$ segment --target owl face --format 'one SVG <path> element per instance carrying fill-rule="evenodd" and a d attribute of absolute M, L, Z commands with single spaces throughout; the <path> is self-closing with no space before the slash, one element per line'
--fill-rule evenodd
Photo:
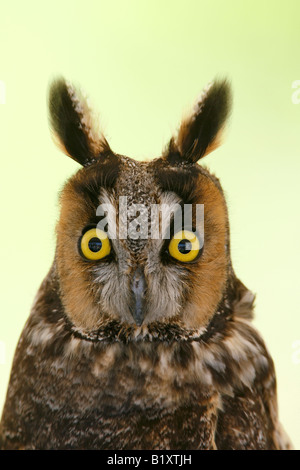
<path fill-rule="evenodd" d="M 64 151 L 84 166 L 66 184 L 60 196 L 61 211 L 57 229 L 56 261 L 62 300 L 66 314 L 74 326 L 88 331 L 97 329 L 105 321 L 116 320 L 124 324 L 140 326 L 155 322 L 176 321 L 189 328 L 198 328 L 207 324 L 222 298 L 228 275 L 228 226 L 226 206 L 221 188 L 217 179 L 195 162 L 215 147 L 227 113 L 223 109 L 228 107 L 228 86 L 224 83 L 214 85 L 207 90 L 191 118 L 182 124 L 176 139 L 172 139 L 167 149 L 161 157 L 149 162 L 139 162 L 112 152 L 103 136 L 97 134 L 92 126 L 93 120 L 85 102 L 74 89 L 61 80 L 54 84 L 50 92 L 50 114 L 54 131 Z M 184 219 L 185 209 L 190 211 L 189 223 Z M 213 114 L 214 118 L 208 127 L 207 118 Z M 197 215 L 198 207 L 202 208 L 200 221 Z"/>

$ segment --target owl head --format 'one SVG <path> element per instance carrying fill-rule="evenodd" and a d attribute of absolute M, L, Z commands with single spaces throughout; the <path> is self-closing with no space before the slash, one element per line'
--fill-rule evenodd
<path fill-rule="evenodd" d="M 182 122 L 176 135 L 172 138 L 160 157 L 143 162 L 115 153 L 97 127 L 87 101 L 81 93 L 62 78 L 52 84 L 49 95 L 50 122 L 57 143 L 67 155 L 77 161 L 82 166 L 66 183 L 60 195 L 61 212 L 57 227 L 57 241 L 55 262 L 64 312 L 71 324 L 84 331 L 94 331 L 106 322 L 113 321 L 136 328 L 154 324 L 179 324 L 190 330 L 205 327 L 220 307 L 240 298 L 241 284 L 234 275 L 230 260 L 228 219 L 225 199 L 218 179 L 196 162 L 218 147 L 230 108 L 230 87 L 226 81 L 215 81 L 204 90 L 190 115 Z"/>

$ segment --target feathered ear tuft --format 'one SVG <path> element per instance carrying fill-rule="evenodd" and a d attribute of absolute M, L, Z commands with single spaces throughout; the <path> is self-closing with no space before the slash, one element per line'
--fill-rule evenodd
<path fill-rule="evenodd" d="M 97 131 L 87 100 L 83 97 L 82 93 L 76 90 L 71 84 L 61 78 L 54 81 L 51 86 L 49 92 L 49 114 L 50 122 L 56 143 L 65 153 L 83 166 L 87 166 L 97 160 L 101 155 L 110 151 L 109 145 L 101 133 Z"/>
<path fill-rule="evenodd" d="M 195 163 L 200 159 L 214 150 L 221 144 L 221 136 L 224 129 L 225 123 L 231 108 L 231 90 L 228 83 L 225 79 L 224 81 L 217 81 L 210 84 L 204 89 L 198 101 L 195 106 L 194 111 L 190 116 L 181 123 L 177 136 L 172 138 L 166 151 L 163 156 L 166 160 L 174 161 L 174 156 L 182 162 Z"/>

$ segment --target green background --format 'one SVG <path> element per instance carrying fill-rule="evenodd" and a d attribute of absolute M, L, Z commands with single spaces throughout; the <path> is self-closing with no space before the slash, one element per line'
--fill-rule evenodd
<path fill-rule="evenodd" d="M 6 104 L 0 104 L 1 207 L 1 294 L 0 339 L 5 346 L 5 357 L 0 357 L 0 409 L 3 403 L 14 349 L 37 290 L 52 261 L 55 245 L 54 229 L 58 214 L 58 193 L 67 177 L 77 170 L 78 165 L 59 152 L 52 142 L 48 128 L 46 95 L 50 80 L 60 74 L 84 87 L 100 117 L 102 128 L 113 150 L 140 159 L 157 157 L 204 86 L 215 77 L 229 77 L 233 87 L 234 105 L 226 140 L 223 146 L 203 161 L 220 178 L 226 194 L 230 212 L 233 265 L 240 279 L 257 294 L 255 324 L 261 332 L 274 359 L 277 371 L 280 417 L 296 448 L 300 449 L 300 396 L 299 233 L 300 105 L 292 102 L 293 82 L 300 79 L 300 1 L 209 1 L 197 0 L 68 1 L 56 0 L 45 2 L 28 0 L 0 4 L 0 78 L 6 85 Z"/>

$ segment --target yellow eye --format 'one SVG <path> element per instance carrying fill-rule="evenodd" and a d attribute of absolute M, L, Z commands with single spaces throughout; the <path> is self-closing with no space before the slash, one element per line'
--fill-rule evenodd
<path fill-rule="evenodd" d="M 93 228 L 84 233 L 84 234 L 80 240 L 80 248 L 82 255 L 86 258 L 90 260 L 99 260 L 105 257 L 110 254 L 111 248 L 110 242 L 108 237 L 106 233 L 98 228 Z"/>
<path fill-rule="evenodd" d="M 172 239 L 169 245 L 169 252 L 172 257 L 182 262 L 188 262 L 192 261 L 196 258 L 199 253 L 201 248 L 199 239 L 195 233 L 185 230 L 176 233 Z"/>

